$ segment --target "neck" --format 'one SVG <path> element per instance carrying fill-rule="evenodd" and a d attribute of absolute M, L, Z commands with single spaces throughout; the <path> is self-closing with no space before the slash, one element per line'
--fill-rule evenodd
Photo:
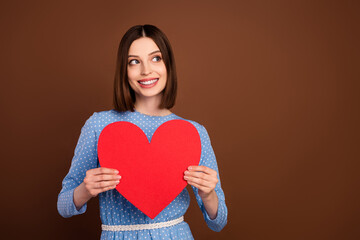
<path fill-rule="evenodd" d="M 168 109 L 161 109 L 159 108 L 161 100 L 161 96 L 151 97 L 140 97 L 136 96 L 135 108 L 136 110 L 137 111 L 144 114 L 155 116 L 163 116 L 167 115 L 171 113 Z"/>

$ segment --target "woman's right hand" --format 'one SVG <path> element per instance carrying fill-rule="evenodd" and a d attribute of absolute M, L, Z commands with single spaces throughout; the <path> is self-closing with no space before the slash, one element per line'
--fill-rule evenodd
<path fill-rule="evenodd" d="M 86 177 L 85 177 L 83 182 L 86 190 L 91 197 L 96 197 L 99 193 L 107 191 L 115 188 L 119 183 L 121 178 L 122 177 L 118 175 L 119 172 L 115 169 L 101 167 L 99 168 L 91 169 L 86 172 Z"/>

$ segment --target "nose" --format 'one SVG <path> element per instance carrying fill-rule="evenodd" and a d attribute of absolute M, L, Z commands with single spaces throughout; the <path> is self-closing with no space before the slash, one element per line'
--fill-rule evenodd
<path fill-rule="evenodd" d="M 149 64 L 145 62 L 142 66 L 141 71 L 141 75 L 148 75 L 152 72 L 151 69 L 150 65 Z"/>

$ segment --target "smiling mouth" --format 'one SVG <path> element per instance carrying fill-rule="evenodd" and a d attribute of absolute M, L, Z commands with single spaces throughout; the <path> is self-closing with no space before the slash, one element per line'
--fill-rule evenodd
<path fill-rule="evenodd" d="M 138 82 L 140 85 L 146 87 L 144 86 L 149 87 L 156 84 L 159 79 L 160 78 L 156 78 L 152 79 L 144 80 L 139 80 Z"/>

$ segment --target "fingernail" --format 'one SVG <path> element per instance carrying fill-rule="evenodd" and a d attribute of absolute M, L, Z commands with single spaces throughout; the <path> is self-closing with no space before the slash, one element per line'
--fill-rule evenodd
<path fill-rule="evenodd" d="M 185 174 L 189 174 L 189 171 L 185 171 Z"/>
<path fill-rule="evenodd" d="M 117 185 L 120 181 L 118 180 L 116 181 Z"/>
<path fill-rule="evenodd" d="M 187 168 L 190 170 L 193 168 L 190 166 Z"/>
<path fill-rule="evenodd" d="M 114 171 L 116 175 L 117 174 L 120 172 L 117 170 Z"/>
<path fill-rule="evenodd" d="M 122 177 L 119 175 L 117 175 L 116 178 L 119 179 Z"/>

